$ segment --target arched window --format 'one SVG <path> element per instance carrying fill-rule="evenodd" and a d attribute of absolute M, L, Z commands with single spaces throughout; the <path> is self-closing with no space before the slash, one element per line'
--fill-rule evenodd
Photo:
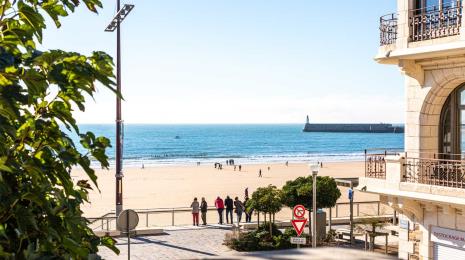
<path fill-rule="evenodd" d="M 462 154 L 465 154 L 465 85 L 462 85 L 452 92 L 448 98 L 442 110 L 439 129 L 440 135 L 440 151 L 445 159 L 461 159 L 463 158 Z"/>

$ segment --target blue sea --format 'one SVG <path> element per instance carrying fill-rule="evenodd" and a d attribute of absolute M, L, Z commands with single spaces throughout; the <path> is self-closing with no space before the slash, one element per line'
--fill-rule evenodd
<path fill-rule="evenodd" d="M 167 165 L 171 164 L 186 165 L 198 162 L 222 162 L 233 157 L 237 163 L 245 164 L 250 163 L 279 162 L 299 162 L 322 161 L 326 162 L 343 161 L 355 161 L 363 159 L 364 150 L 370 148 L 395 148 L 402 149 L 404 144 L 404 135 L 388 133 L 377 134 L 371 133 L 302 133 L 303 124 L 255 125 L 157 125 L 125 124 L 124 129 L 124 145 L 123 154 L 125 166 L 158 165 Z M 105 124 L 103 125 L 80 125 L 81 131 L 91 131 L 98 135 L 103 135 L 111 139 L 113 147 L 106 152 L 114 163 L 115 128 L 114 124 Z"/>

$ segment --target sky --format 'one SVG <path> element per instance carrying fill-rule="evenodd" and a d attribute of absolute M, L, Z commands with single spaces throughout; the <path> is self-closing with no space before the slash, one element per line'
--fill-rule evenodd
<path fill-rule="evenodd" d="M 126 1 L 121 3 L 131 3 L 136 5 L 122 25 L 122 71 L 123 119 L 127 123 L 182 124 L 232 124 L 303 123 L 307 114 L 312 122 L 325 123 L 404 123 L 404 99 L 403 78 L 397 66 L 377 64 L 373 59 L 379 46 L 379 17 L 396 11 L 396 0 L 323 1 L 301 0 L 138 0 Z M 50 22 L 44 36 L 43 49 L 61 49 L 88 54 L 95 50 L 102 50 L 116 57 L 116 34 L 103 31 L 116 12 L 116 0 L 103 0 L 104 7 L 97 16 L 81 7 L 76 13 L 63 19 L 62 26 L 59 30 Z M 115 123 L 115 96 L 108 90 L 100 87 L 94 99 L 89 98 L 86 111 L 75 113 L 79 123 Z"/>

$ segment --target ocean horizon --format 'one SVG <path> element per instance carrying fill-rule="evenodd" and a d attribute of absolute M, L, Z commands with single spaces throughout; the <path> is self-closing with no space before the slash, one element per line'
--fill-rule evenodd
<path fill-rule="evenodd" d="M 304 124 L 125 124 L 124 128 L 123 157 L 125 166 L 132 167 L 168 165 L 190 165 L 198 162 L 205 163 L 223 162 L 228 159 L 235 159 L 236 164 L 241 164 L 291 162 L 315 162 L 360 161 L 364 159 L 364 150 L 372 148 L 387 148 L 404 149 L 404 135 L 391 133 L 307 133 L 302 131 Z M 81 132 L 90 131 L 110 138 L 113 147 L 108 149 L 107 154 L 110 159 L 110 165 L 114 166 L 115 124 L 79 124 Z M 78 146 L 80 146 L 77 137 L 70 135 Z"/>

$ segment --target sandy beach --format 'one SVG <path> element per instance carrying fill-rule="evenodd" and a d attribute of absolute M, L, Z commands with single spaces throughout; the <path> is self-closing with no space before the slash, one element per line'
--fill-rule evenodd
<path fill-rule="evenodd" d="M 272 184 L 282 188 L 286 181 L 294 179 L 300 176 L 305 176 L 309 174 L 308 164 L 299 163 L 290 163 L 288 167 L 283 163 L 278 164 L 259 164 L 243 165 L 240 172 L 232 166 L 223 165 L 223 170 L 216 170 L 212 164 L 207 165 L 146 167 L 145 169 L 137 168 L 125 168 L 124 173 L 123 200 L 124 208 L 141 209 L 183 207 L 189 206 L 194 197 L 205 197 L 211 207 L 214 200 L 217 196 L 225 197 L 227 195 L 244 199 L 244 189 L 248 187 L 250 195 L 256 188 Z M 90 197 L 91 203 L 83 207 L 85 217 L 97 217 L 114 210 L 115 196 L 115 188 L 114 169 L 109 170 L 97 170 L 100 193 L 96 188 L 91 192 Z M 355 177 L 364 175 L 364 162 L 342 162 L 340 163 L 325 163 L 319 174 L 324 176 L 341 177 Z M 379 199 L 377 195 L 357 193 L 354 201 L 370 201 Z M 347 188 L 340 187 L 342 195 L 338 202 L 347 202 Z M 73 179 L 84 179 L 82 170 L 73 170 Z M 262 168 L 263 178 L 258 178 L 258 172 Z"/>

